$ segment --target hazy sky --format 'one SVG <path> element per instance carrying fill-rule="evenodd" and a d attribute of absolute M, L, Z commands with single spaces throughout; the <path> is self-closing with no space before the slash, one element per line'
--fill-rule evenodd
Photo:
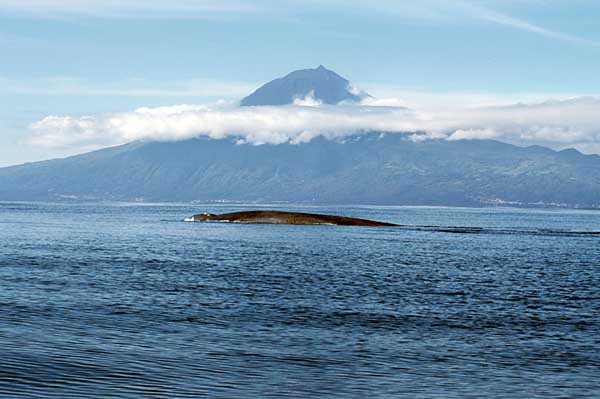
<path fill-rule="evenodd" d="M 600 137 L 593 116 L 600 108 L 596 96 L 600 95 L 600 2 L 593 0 L 428 0 L 410 1 L 306 0 L 251 1 L 171 0 L 0 0 L 0 89 L 0 166 L 77 153 L 103 142 L 97 135 L 107 134 L 106 115 L 131 116 L 139 107 L 149 107 L 155 124 L 157 112 L 155 107 L 182 104 L 209 104 L 221 99 L 236 101 L 261 84 L 296 69 L 326 65 L 378 98 L 396 98 L 401 105 L 439 110 L 460 104 L 465 107 L 544 102 L 548 107 L 529 118 L 520 125 L 507 125 L 500 112 L 489 115 L 461 113 L 460 122 L 472 118 L 486 123 L 465 123 L 464 137 L 506 138 L 493 132 L 505 128 L 525 131 L 514 142 L 527 144 L 530 131 L 523 124 L 538 124 L 547 116 L 568 113 L 565 121 L 554 120 L 551 130 L 537 129 L 534 143 L 545 143 L 544 134 L 561 135 L 556 148 L 572 145 L 587 152 L 600 152 Z M 73 120 L 79 125 L 76 134 L 94 135 L 94 140 L 70 140 Z M 82 116 L 93 116 L 92 132 L 81 128 Z M 217 111 L 224 117 L 240 112 L 229 105 Z M 453 121 L 445 124 L 460 134 L 462 126 Z M 584 96 L 592 98 L 546 103 Z M 414 127 L 428 126 L 420 118 Z M 348 112 L 336 110 L 326 118 Z M 192 108 L 195 116 L 207 110 Z M 397 123 L 399 112 L 392 110 L 393 117 Z M 202 113 L 199 123 L 208 123 Z M 578 124 L 580 114 L 587 119 Z"/>

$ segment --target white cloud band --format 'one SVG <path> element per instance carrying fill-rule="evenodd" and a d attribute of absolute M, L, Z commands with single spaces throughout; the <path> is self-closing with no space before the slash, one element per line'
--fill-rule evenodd
<path fill-rule="evenodd" d="M 217 139 L 229 137 L 252 144 L 305 143 L 317 136 L 335 138 L 366 131 L 397 132 L 411 133 L 408 137 L 417 140 L 437 138 L 450 140 L 469 139 L 493 139 L 521 145 L 539 144 L 556 148 L 575 147 L 585 152 L 598 152 L 600 148 L 600 98 L 576 98 L 571 100 L 551 101 L 530 105 L 521 104 L 505 107 L 469 108 L 438 111 L 418 111 L 399 107 L 364 105 L 345 105 L 329 106 L 316 104 L 275 107 L 240 107 L 224 103 L 208 105 L 181 105 L 153 108 L 140 108 L 131 112 L 76 117 L 68 116 L 49 116 L 32 124 L 30 142 L 35 145 L 64 148 L 96 148 L 139 140 L 171 141 L 206 136 Z M 391 100 L 380 103 L 400 103 Z M 365 100 L 370 104 L 377 104 L 372 100 Z"/>

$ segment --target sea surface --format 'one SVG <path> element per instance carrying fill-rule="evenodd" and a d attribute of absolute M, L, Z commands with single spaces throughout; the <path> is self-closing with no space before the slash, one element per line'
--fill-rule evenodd
<path fill-rule="evenodd" d="M 0 398 L 320 398 L 600 398 L 600 212 L 577 210 L 532 210 L 508 208 L 354 207 L 255 206 L 207 204 L 82 204 L 0 203 Z M 192 223 L 181 221 L 192 214 L 267 208 L 329 213 L 394 222 L 405 226 L 389 228 Z"/>

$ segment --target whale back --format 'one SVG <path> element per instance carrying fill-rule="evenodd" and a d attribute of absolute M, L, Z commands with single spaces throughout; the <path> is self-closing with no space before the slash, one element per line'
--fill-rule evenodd
<path fill-rule="evenodd" d="M 206 221 L 215 220 L 215 218 L 217 215 L 209 213 L 202 213 L 193 216 L 194 221 Z"/>
<path fill-rule="evenodd" d="M 193 221 L 216 221 L 240 223 L 273 224 L 309 224 L 316 225 L 321 224 L 354 226 L 396 226 L 395 224 L 383 222 L 332 215 L 316 214 L 295 212 L 273 211 L 254 210 L 252 211 L 247 211 L 218 214 L 205 213 L 199 214 L 193 216 Z"/>

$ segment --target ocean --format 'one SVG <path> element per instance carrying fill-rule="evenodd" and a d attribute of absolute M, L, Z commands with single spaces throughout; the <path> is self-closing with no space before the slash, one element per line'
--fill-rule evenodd
<path fill-rule="evenodd" d="M 370 206 L 324 207 L 238 204 L 16 203 L 0 203 L 0 398 L 365 398 L 600 398 L 600 211 L 499 208 L 381 207 Z M 182 222 L 185 217 L 202 212 L 215 213 L 264 208 L 344 215 L 398 223 L 403 227 L 288 226 Z"/>

